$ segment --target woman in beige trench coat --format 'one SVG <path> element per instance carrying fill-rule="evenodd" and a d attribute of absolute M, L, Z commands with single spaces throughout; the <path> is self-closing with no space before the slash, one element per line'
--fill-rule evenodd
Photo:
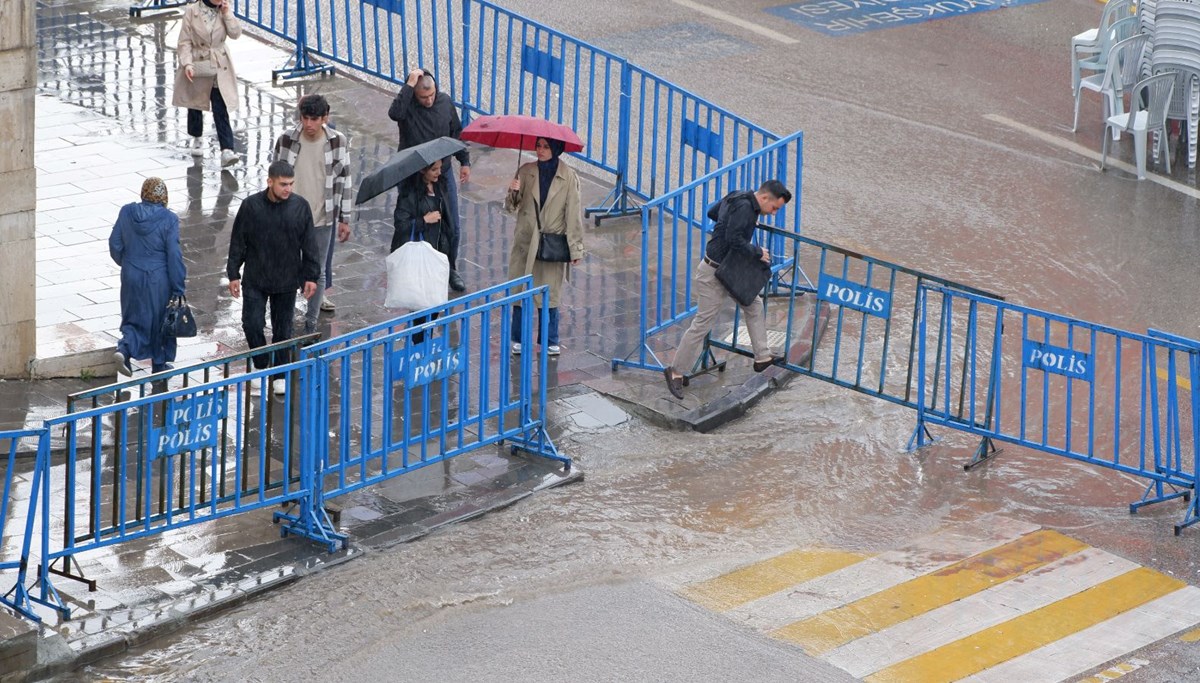
<path fill-rule="evenodd" d="M 240 22 L 233 13 L 230 0 L 198 0 L 188 6 L 183 15 L 177 49 L 177 68 L 174 85 L 173 106 L 187 108 L 187 132 L 192 137 L 190 149 L 193 155 L 202 156 L 204 152 L 202 111 L 212 111 L 220 149 L 222 165 L 230 165 L 239 161 L 234 149 L 234 138 L 228 112 L 238 109 L 237 83 L 233 64 L 225 44 L 226 38 L 237 39 L 242 33 Z M 216 71 L 216 77 L 204 77 L 198 74 L 197 66 L 206 62 L 212 64 Z"/>
<path fill-rule="evenodd" d="M 536 259 L 540 232 L 566 234 L 572 264 L 577 264 L 583 258 L 584 251 L 579 179 L 575 172 L 559 159 L 565 146 L 561 141 L 538 138 L 535 145 L 538 162 L 521 165 L 510 185 L 505 201 L 506 211 L 517 211 L 515 236 L 509 262 L 508 276 L 511 280 L 532 273 L 535 286 L 547 285 L 549 289 L 547 354 L 557 356 L 561 351 L 559 332 L 559 305 L 564 278 L 569 264 L 565 262 L 547 262 Z M 521 353 L 521 307 L 513 306 L 511 336 L 513 353 Z M 535 331 L 541 328 L 535 321 Z"/>

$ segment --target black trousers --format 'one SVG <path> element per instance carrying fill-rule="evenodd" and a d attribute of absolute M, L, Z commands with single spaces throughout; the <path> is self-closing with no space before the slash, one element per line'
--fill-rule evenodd
<path fill-rule="evenodd" d="M 210 99 L 212 111 L 220 149 L 225 150 L 232 150 L 234 146 L 234 136 L 230 122 L 228 110 L 218 87 L 214 87 L 211 91 Z M 203 133 L 203 111 L 196 109 L 187 109 L 187 133 L 193 137 L 200 137 Z"/>
<path fill-rule="evenodd" d="M 266 345 L 265 330 L 265 316 L 268 302 L 271 310 L 272 343 L 278 343 L 290 339 L 293 331 L 296 290 L 280 293 L 268 293 L 250 286 L 242 286 L 243 305 L 242 316 L 243 329 L 249 348 L 255 349 Z M 266 355 L 254 356 L 253 363 L 255 368 L 260 369 L 288 364 L 292 360 L 290 350 L 276 351 L 269 359 Z"/>

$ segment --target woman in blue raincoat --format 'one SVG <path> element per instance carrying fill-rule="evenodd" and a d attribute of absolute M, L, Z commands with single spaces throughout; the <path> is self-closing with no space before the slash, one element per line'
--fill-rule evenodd
<path fill-rule="evenodd" d="M 152 176 L 143 183 L 140 202 L 131 203 L 122 207 L 109 239 L 110 256 L 121 267 L 121 337 L 114 355 L 118 372 L 127 376 L 132 374 L 131 360 L 151 359 L 153 372 L 157 373 L 170 368 L 168 364 L 176 358 L 176 338 L 161 336 L 161 327 L 169 298 L 185 295 L 186 267 L 181 253 L 178 216 L 166 207 L 168 196 L 165 182 Z"/>

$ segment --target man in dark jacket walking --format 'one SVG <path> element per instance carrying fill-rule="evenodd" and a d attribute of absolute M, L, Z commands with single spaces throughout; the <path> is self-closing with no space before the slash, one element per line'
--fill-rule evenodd
<path fill-rule="evenodd" d="M 683 372 L 693 368 L 699 356 L 701 346 L 722 307 L 731 296 L 714 274 L 720 263 L 733 249 L 743 251 L 770 264 L 770 253 L 766 248 L 753 245 L 752 240 L 759 216 L 773 216 L 793 196 L 779 180 L 767 180 L 756 192 L 734 191 L 726 195 L 707 215 L 716 221 L 702 260 L 696 267 L 693 290 L 697 298 L 697 311 L 690 326 L 683 336 L 670 365 L 663 369 L 669 391 L 677 398 L 683 398 Z M 779 359 L 771 354 L 767 341 L 764 314 L 760 300 L 756 297 L 751 305 L 741 307 L 754 355 L 753 368 L 755 372 L 761 372 Z"/>
<path fill-rule="evenodd" d="M 390 105 L 388 114 L 391 119 L 397 122 L 399 133 L 399 149 L 404 149 L 445 136 L 457 139 L 461 136 L 462 124 L 450 96 L 437 90 L 435 81 L 430 73 L 422 69 L 413 69 Z M 465 285 L 457 269 L 457 261 L 461 232 L 457 185 L 451 169 L 451 156 L 443 160 L 442 180 L 450 213 L 450 237 L 448 257 L 450 264 L 449 286 L 456 292 L 465 291 Z M 465 184 L 470 180 L 470 156 L 465 148 L 453 155 L 460 163 L 459 181 Z"/>
<path fill-rule="evenodd" d="M 232 231 L 227 264 L 230 294 L 236 298 L 244 294 L 242 322 L 248 345 L 252 349 L 265 345 L 265 315 L 268 301 L 271 309 L 272 343 L 284 342 L 291 337 L 293 329 L 293 312 L 297 289 L 302 288 L 304 297 L 311 299 L 316 290 L 319 270 L 317 245 L 312 215 L 308 202 L 292 193 L 295 173 L 291 164 L 276 160 L 268 169 L 267 189 L 246 198 L 237 212 Z M 287 352 L 275 352 L 273 360 L 257 355 L 253 360 L 256 368 L 282 365 L 292 361 Z M 274 392 L 281 395 L 287 387 L 282 378 L 273 381 Z M 241 267 L 246 266 L 245 283 L 242 282 Z"/>

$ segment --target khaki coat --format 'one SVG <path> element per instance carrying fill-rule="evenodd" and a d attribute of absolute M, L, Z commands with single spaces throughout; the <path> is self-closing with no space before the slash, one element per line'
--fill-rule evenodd
<path fill-rule="evenodd" d="M 173 106 L 206 111 L 212 110 L 210 102 L 213 79 L 196 79 L 189 81 L 184 71 L 193 61 L 208 57 L 216 61 L 218 74 L 215 80 L 228 110 L 233 111 L 238 109 L 239 103 L 236 76 L 233 64 L 225 44 L 227 38 L 236 39 L 242 34 L 241 24 L 232 12 L 220 12 L 218 20 L 213 23 L 211 30 L 203 15 L 206 10 L 202 0 L 198 0 L 187 6 L 182 19 L 176 54 L 177 66 L 174 85 Z"/>
<path fill-rule="evenodd" d="M 508 276 L 512 280 L 532 273 L 535 286 L 547 285 L 549 289 L 549 307 L 558 308 L 562 285 L 569 264 L 539 261 L 535 259 L 539 237 L 536 204 L 540 194 L 537 163 L 526 163 L 519 168 L 517 174 L 521 187 L 519 191 L 506 193 L 505 210 L 517 212 L 514 242 L 509 259 Z M 555 176 L 551 183 L 545 204 L 541 209 L 541 227 L 544 232 L 566 234 L 572 260 L 583 259 L 584 248 L 579 179 L 575 172 L 560 160 Z"/>

